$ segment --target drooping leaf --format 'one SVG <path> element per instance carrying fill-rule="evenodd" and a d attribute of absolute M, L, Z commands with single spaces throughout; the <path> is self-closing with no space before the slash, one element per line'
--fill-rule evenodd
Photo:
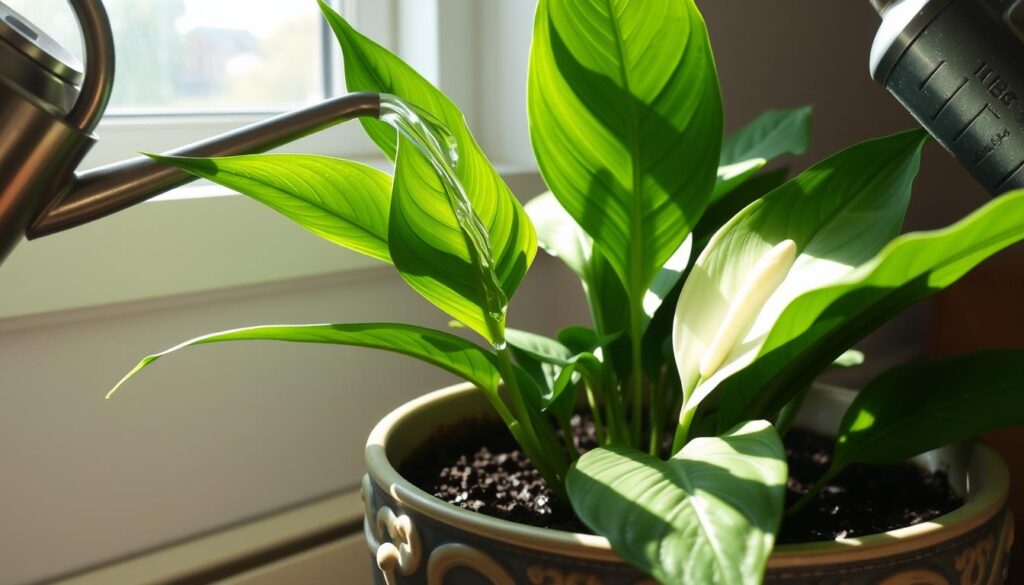
<path fill-rule="evenodd" d="M 201 158 L 148 155 L 155 160 L 177 167 L 199 177 L 207 179 L 247 196 L 275 210 L 316 235 L 342 246 L 386 262 L 391 262 L 387 244 L 388 216 L 391 194 L 391 176 L 371 167 L 350 161 L 315 155 L 264 154 L 213 158 Z"/>
<path fill-rule="evenodd" d="M 474 384 L 493 398 L 497 396 L 500 375 L 493 354 L 470 342 L 450 334 L 425 328 L 400 324 L 378 323 L 358 324 L 327 324 L 264 326 L 238 329 L 205 335 L 183 343 L 162 352 L 146 357 L 134 368 L 108 393 L 108 397 L 141 370 L 162 357 L 187 347 L 218 342 L 264 340 L 343 345 L 375 348 L 411 356 L 446 370 Z"/>
<path fill-rule="evenodd" d="M 810 291 L 791 302 L 776 321 L 752 364 L 725 380 L 720 388 L 719 429 L 749 413 L 775 412 L 792 397 L 793 389 L 808 383 L 838 356 L 880 325 L 917 302 L 952 284 L 984 259 L 1024 238 L 1024 190 L 1001 196 L 954 225 L 939 230 L 906 234 L 893 241 L 872 260 L 830 286 Z"/>
<path fill-rule="evenodd" d="M 771 328 L 790 302 L 804 292 L 836 282 L 870 259 L 900 231 L 926 133 L 913 131 L 862 143 L 830 157 L 747 207 L 718 231 L 697 260 L 684 285 L 677 304 L 673 330 L 673 347 L 686 402 L 685 411 L 690 412 L 725 378 L 753 361 Z"/>
<path fill-rule="evenodd" d="M 978 434 L 1007 427 L 1024 425 L 1024 350 L 992 350 L 908 365 L 888 371 L 866 385 L 856 397 L 841 422 L 833 457 L 833 468 L 841 468 L 853 463 L 886 464 L 896 463 L 934 449 L 973 437 Z"/>
<path fill-rule="evenodd" d="M 614 549 L 627 561 L 666 584 L 689 583 L 708 585 L 759 584 L 781 520 L 787 474 L 784 449 L 776 431 L 765 421 L 748 422 L 721 436 L 695 439 L 668 461 L 622 447 L 597 448 L 584 455 L 570 471 L 566 483 L 573 509 L 590 528 L 609 539 Z"/>
<path fill-rule="evenodd" d="M 714 184 L 722 131 L 722 108 L 717 76 L 704 21 L 692 0 L 654 0 L 642 3 L 625 0 L 591 0 L 571 2 L 540 1 L 537 12 L 529 69 L 528 102 L 532 143 L 543 176 L 564 208 L 597 243 L 634 303 L 638 304 L 658 269 L 675 253 L 706 207 Z"/>
<path fill-rule="evenodd" d="M 473 138 L 461 113 L 451 100 L 395 55 L 359 33 L 327 4 L 321 1 L 320 5 L 326 19 L 340 42 L 344 58 L 346 81 L 349 91 L 368 91 L 393 94 L 433 116 L 450 131 L 457 144 L 459 162 L 455 172 L 464 187 L 474 211 L 487 231 L 495 260 L 494 269 L 507 297 L 511 298 L 536 254 L 536 233 L 520 205 Z M 380 121 L 361 118 L 367 132 L 389 158 L 395 159 L 397 149 L 396 130 Z M 476 312 L 465 304 L 464 286 L 454 286 L 448 281 L 444 294 L 430 290 L 445 298 L 435 297 L 431 301 L 459 313 L 455 318 L 475 320 L 465 314 Z M 428 208 L 439 210 L 436 178 L 427 185 L 405 184 L 419 202 L 434 201 Z M 409 156 L 404 165 L 407 176 L 428 178 L 434 172 L 424 157 Z M 445 212 L 437 219 L 441 232 L 451 235 L 450 212 Z M 435 236 L 425 233 L 410 233 L 408 237 L 419 237 L 431 244 Z M 424 287 L 432 275 L 419 273 L 419 286 Z M 406 217 L 414 217 L 411 208 L 406 207 Z M 402 272 L 406 277 L 413 272 Z"/>

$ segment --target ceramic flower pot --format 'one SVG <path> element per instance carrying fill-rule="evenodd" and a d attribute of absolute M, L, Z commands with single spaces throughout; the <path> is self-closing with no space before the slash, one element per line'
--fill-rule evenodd
<path fill-rule="evenodd" d="M 441 426 L 454 426 L 464 420 L 492 416 L 486 399 L 467 383 L 428 394 L 397 409 L 381 421 L 372 432 L 366 450 L 368 472 L 362 487 L 366 507 L 365 534 L 372 554 L 376 584 L 473 585 L 634 585 L 654 582 L 619 559 L 605 538 L 525 526 L 467 511 L 434 498 L 401 477 L 396 469 Z M 1004 463 L 989 447 L 976 440 L 927 453 L 917 459 L 924 467 L 947 470 L 952 486 L 967 498 L 964 506 L 933 521 L 880 534 L 831 542 L 777 546 L 769 561 L 765 583 L 820 585 L 994 585 L 1004 583 L 1013 532 L 1012 517 L 1007 510 L 1008 474 Z M 853 393 L 830 387 L 816 387 L 796 424 L 821 433 L 834 433 Z"/>

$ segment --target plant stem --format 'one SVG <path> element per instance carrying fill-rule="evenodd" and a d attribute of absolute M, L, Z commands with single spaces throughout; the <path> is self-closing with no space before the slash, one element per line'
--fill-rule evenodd
<path fill-rule="evenodd" d="M 691 427 L 695 413 L 695 409 L 687 409 L 690 396 L 684 392 L 680 413 L 679 423 L 674 437 L 671 455 L 675 455 L 685 444 L 689 436 Z M 698 378 L 694 388 L 700 385 L 704 378 Z"/>
<path fill-rule="evenodd" d="M 686 410 L 684 402 L 679 424 L 677 427 L 672 446 L 671 455 L 674 455 L 680 451 L 686 443 L 689 435 L 690 426 L 692 422 L 694 414 L 694 410 Z"/>
<path fill-rule="evenodd" d="M 595 433 L 598 444 L 606 444 L 607 435 L 604 424 L 602 415 L 595 395 L 591 384 L 584 382 L 585 390 L 588 403 L 591 410 L 593 420 L 595 427 Z"/>
<path fill-rule="evenodd" d="M 633 399 L 631 426 L 631 438 L 635 447 L 642 448 L 641 441 L 641 435 L 643 416 L 643 396 L 644 382 L 642 358 L 642 329 L 641 325 L 642 313 L 642 308 L 638 302 L 631 302 L 630 328 L 631 358 L 632 363 L 631 372 L 631 392 Z"/>
<path fill-rule="evenodd" d="M 789 518 L 797 514 L 805 508 L 814 498 L 818 496 L 822 489 L 844 469 L 833 465 L 829 469 L 824 475 L 820 477 L 802 497 L 785 511 L 784 517 Z"/>
<path fill-rule="evenodd" d="M 804 404 L 809 394 L 811 386 L 809 384 L 805 389 L 798 394 L 779 411 L 778 416 L 774 425 L 781 436 L 785 436 L 788 432 Z"/>
<path fill-rule="evenodd" d="M 557 419 L 562 435 L 563 442 L 567 450 L 572 461 L 575 462 L 579 459 L 579 451 L 574 442 L 571 422 L 568 420 Z"/>
<path fill-rule="evenodd" d="M 660 370 L 658 378 L 652 388 L 651 396 L 650 415 L 650 433 L 648 451 L 651 456 L 659 456 L 664 423 L 665 397 L 664 393 L 667 374 L 667 369 L 663 365 Z"/>
<path fill-rule="evenodd" d="M 552 452 L 552 446 L 558 442 L 543 444 L 539 439 L 534 422 L 534 414 L 529 408 L 521 391 L 516 377 L 509 350 L 506 347 L 496 351 L 498 366 L 503 379 L 512 398 L 513 406 L 523 438 L 518 440 L 525 453 L 544 478 L 549 487 L 558 494 L 564 494 L 564 479 L 567 466 L 564 461 Z"/>

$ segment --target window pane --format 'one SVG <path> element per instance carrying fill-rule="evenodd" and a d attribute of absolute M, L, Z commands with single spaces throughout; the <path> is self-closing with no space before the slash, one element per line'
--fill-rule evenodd
<path fill-rule="evenodd" d="M 321 99 L 324 95 L 321 48 L 322 22 L 316 2 L 311 1 L 257 0 L 105 0 L 114 33 L 117 59 L 115 84 L 109 112 L 228 111 L 281 110 Z M 81 58 L 81 46 L 72 12 L 65 0 L 4 0 L 9 5 Z"/>

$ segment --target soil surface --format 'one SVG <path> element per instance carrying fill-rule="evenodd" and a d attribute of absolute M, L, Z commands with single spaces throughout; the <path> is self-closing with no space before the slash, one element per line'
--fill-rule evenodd
<path fill-rule="evenodd" d="M 400 471 L 403 476 L 422 489 L 445 501 L 469 510 L 524 524 L 567 531 L 590 533 L 568 507 L 553 501 L 553 495 L 525 455 L 520 452 L 506 429 L 490 422 L 474 421 L 455 429 L 443 428 L 417 451 Z M 963 502 L 950 487 L 945 472 L 932 473 L 910 463 L 888 466 L 853 465 L 839 475 L 799 514 L 785 521 L 778 539 L 779 543 L 812 542 L 865 535 L 921 523 L 958 508 Z M 785 438 L 790 474 L 787 490 L 787 505 L 797 500 L 829 466 L 833 441 L 829 438 L 795 428 Z M 593 425 L 577 416 L 573 420 L 575 442 L 583 452 L 595 446 Z"/>

